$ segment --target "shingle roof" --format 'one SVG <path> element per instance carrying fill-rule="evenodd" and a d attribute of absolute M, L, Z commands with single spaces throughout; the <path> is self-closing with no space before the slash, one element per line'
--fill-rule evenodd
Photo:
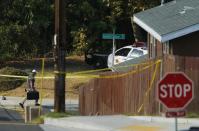
<path fill-rule="evenodd" d="M 170 2 L 163 5 L 135 14 L 133 19 L 135 23 L 136 23 L 147 31 L 160 41 L 163 42 L 182 36 L 199 30 L 199 0 L 176 0 L 171 2 Z"/>

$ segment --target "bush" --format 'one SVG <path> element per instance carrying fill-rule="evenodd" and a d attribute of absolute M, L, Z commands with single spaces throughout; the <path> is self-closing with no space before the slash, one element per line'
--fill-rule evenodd
<path fill-rule="evenodd" d="M 6 91 L 10 90 L 15 89 L 23 84 L 26 80 L 27 79 L 19 78 L 14 78 L 4 77 L 0 77 L 0 91 Z M 29 75 L 25 72 L 21 70 L 9 67 L 5 67 L 5 68 L 0 69 L 0 74 L 5 75 L 13 75 L 22 76 L 26 76 Z"/>

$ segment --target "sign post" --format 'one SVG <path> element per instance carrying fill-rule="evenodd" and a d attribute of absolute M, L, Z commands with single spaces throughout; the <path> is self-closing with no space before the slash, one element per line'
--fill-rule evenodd
<path fill-rule="evenodd" d="M 178 131 L 178 124 L 177 117 L 175 117 L 175 131 Z"/>
<path fill-rule="evenodd" d="M 185 112 L 183 111 L 186 107 L 192 100 L 194 96 L 193 82 L 183 73 L 181 72 L 177 72 L 173 73 L 169 73 L 164 76 L 163 79 L 158 82 L 157 94 L 159 102 L 163 104 L 167 109 L 168 110 L 173 112 L 168 112 L 167 111 L 166 116 L 172 117 L 175 117 L 175 127 L 176 131 L 177 131 L 177 118 L 185 115 Z"/>
<path fill-rule="evenodd" d="M 112 68 L 114 64 L 115 51 L 116 47 L 115 44 L 115 40 L 124 40 L 125 38 L 125 34 L 115 34 L 115 28 L 113 28 L 113 34 L 107 33 L 103 33 L 102 35 L 102 39 L 112 39 L 113 41 L 112 55 Z"/>
<path fill-rule="evenodd" d="M 115 28 L 113 28 L 113 43 L 112 56 L 112 68 L 114 66 L 114 62 L 115 52 Z"/>

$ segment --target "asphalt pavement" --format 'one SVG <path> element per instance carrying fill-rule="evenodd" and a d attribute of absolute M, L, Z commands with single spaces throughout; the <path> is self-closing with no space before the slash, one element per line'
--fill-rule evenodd
<path fill-rule="evenodd" d="M 0 131 L 87 131 L 89 130 L 84 130 L 72 128 L 64 128 L 48 125 L 33 125 L 29 124 L 17 123 L 1 123 L 0 121 Z"/>
<path fill-rule="evenodd" d="M 40 126 L 36 125 L 29 125 L 25 124 L 13 123 L 1 123 L 0 126 L 0 131 L 44 131 Z"/>
<path fill-rule="evenodd" d="M 19 113 L 19 110 L 23 112 L 20 113 L 25 113 L 22 111 L 24 110 L 20 108 L 19 103 L 24 99 L 21 97 L 6 97 L 6 100 L 2 100 L 1 98 L 2 98 L 0 95 L 0 131 L 83 131 L 83 130 L 71 128 L 64 128 L 51 125 L 41 125 L 25 124 L 24 121 L 24 117 L 23 119 L 22 114 Z M 43 99 L 42 106 L 45 111 L 49 111 L 53 109 L 54 101 L 53 99 Z M 78 100 L 73 100 L 68 99 L 70 100 L 66 100 L 66 109 L 69 110 L 77 110 L 78 108 Z M 24 104 L 27 105 L 34 105 L 34 101 L 28 101 Z"/>
<path fill-rule="evenodd" d="M 19 97 L 7 97 L 7 100 L 0 100 L 0 131 L 175 131 L 174 118 L 168 119 L 164 117 L 160 117 L 132 116 L 117 115 L 113 116 L 82 116 L 70 117 L 55 119 L 49 118 L 45 119 L 45 124 L 39 125 L 25 124 L 23 118 L 19 112 L 14 109 L 19 109 L 18 103 L 23 99 Z M 199 126 L 199 119 L 181 119 L 178 123 L 178 131 L 199 131 L 199 129 L 187 130 L 191 127 L 195 127 Z M 68 110 L 78 110 L 78 100 L 66 100 L 66 106 Z M 42 105 L 46 110 L 51 110 L 53 106 L 53 99 L 44 99 Z M 29 101 L 25 104 L 34 104 L 34 101 Z"/>

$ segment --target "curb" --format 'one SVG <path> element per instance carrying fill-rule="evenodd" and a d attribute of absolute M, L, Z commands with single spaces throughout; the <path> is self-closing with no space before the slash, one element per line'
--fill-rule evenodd
<path fill-rule="evenodd" d="M 70 120 L 66 118 L 45 118 L 44 120 L 44 124 L 49 125 L 50 125 L 66 128 L 72 128 L 81 129 L 95 131 L 107 131 L 111 130 L 106 128 L 108 127 L 99 126 L 94 124 L 84 123 L 79 122 L 74 120 L 74 121 L 70 119 Z"/>
<path fill-rule="evenodd" d="M 78 117 L 74 117 L 54 118 L 45 118 L 44 120 L 44 124 L 46 125 L 50 125 L 65 128 L 73 128 L 82 130 L 95 131 L 122 131 L 120 130 L 126 127 L 128 127 L 127 131 L 128 130 L 129 130 L 131 126 L 135 126 L 137 122 L 139 126 L 142 122 L 144 127 L 149 124 L 151 124 L 152 127 L 156 122 L 164 125 L 165 124 L 171 124 L 175 123 L 175 119 L 173 118 L 160 117 L 146 116 L 107 116 L 99 117 L 101 116 L 96 117 L 86 116 L 76 116 Z M 178 120 L 178 124 L 182 126 L 184 129 L 184 126 L 194 125 L 197 126 L 199 125 L 199 119 L 191 118 L 179 118 Z"/>
<path fill-rule="evenodd" d="M 174 123 L 175 121 L 175 119 L 173 118 L 159 117 L 145 116 L 129 116 L 129 118 L 141 121 L 152 122 L 161 122 L 170 123 Z M 199 126 L 199 119 L 195 118 L 178 118 L 178 123 L 181 124 L 198 124 Z"/>

